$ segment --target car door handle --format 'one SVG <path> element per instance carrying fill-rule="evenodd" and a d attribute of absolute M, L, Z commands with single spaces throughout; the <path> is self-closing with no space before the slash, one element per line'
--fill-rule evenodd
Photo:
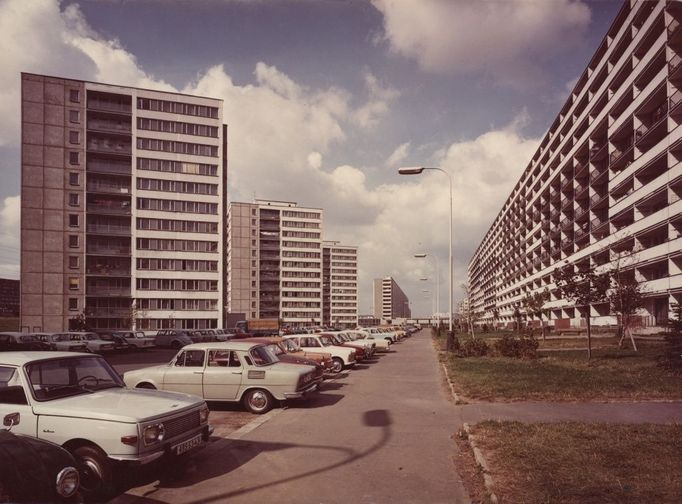
<path fill-rule="evenodd" d="M 240 375 L 244 373 L 241 371 L 233 371 L 232 374 Z"/>
<path fill-rule="evenodd" d="M 204 372 L 202 371 L 195 371 L 192 373 L 197 374 L 204 374 Z"/>

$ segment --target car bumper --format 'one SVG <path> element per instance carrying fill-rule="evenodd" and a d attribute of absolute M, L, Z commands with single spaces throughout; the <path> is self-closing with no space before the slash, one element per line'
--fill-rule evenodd
<path fill-rule="evenodd" d="M 207 425 L 182 439 L 169 442 L 165 442 L 152 452 L 135 455 L 110 455 L 109 458 L 127 464 L 135 466 L 144 465 L 148 464 L 166 456 L 179 456 L 175 451 L 180 446 L 189 441 L 201 436 L 200 440 L 188 450 L 181 454 L 184 455 L 198 451 L 206 447 L 210 436 L 214 430 L 213 426 Z"/>
<path fill-rule="evenodd" d="M 288 392 L 290 393 L 285 392 L 284 395 L 286 399 L 293 399 L 302 398 L 318 390 L 319 386 L 319 383 L 314 383 L 299 391 L 293 392 Z"/>

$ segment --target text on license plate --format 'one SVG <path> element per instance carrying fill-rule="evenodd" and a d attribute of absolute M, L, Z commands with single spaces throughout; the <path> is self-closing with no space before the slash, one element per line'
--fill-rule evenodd
<path fill-rule="evenodd" d="M 198 446 L 202 443 L 202 433 L 192 438 L 174 446 L 171 449 L 175 451 L 176 455 L 180 455 Z"/>

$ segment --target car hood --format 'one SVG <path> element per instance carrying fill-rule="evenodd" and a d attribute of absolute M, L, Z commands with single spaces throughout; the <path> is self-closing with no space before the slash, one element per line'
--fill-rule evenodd
<path fill-rule="evenodd" d="M 53 416 L 87 418 L 121 422 L 134 423 L 145 421 L 175 413 L 201 405 L 204 401 L 198 397 L 186 394 L 153 390 L 118 388 L 99 391 L 94 393 L 35 403 L 33 409 L 36 414 Z"/>

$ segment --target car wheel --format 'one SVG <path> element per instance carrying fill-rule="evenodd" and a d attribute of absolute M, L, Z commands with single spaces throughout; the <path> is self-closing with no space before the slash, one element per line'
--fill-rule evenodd
<path fill-rule="evenodd" d="M 335 373 L 339 373 L 343 370 L 344 364 L 342 359 L 338 357 L 334 357 L 332 358 L 333 364 L 332 371 Z"/>
<path fill-rule="evenodd" d="M 139 384 L 134 388 L 143 389 L 154 389 L 155 391 L 156 387 L 152 384 L 147 382 L 143 382 Z"/>
<path fill-rule="evenodd" d="M 253 389 L 246 392 L 244 396 L 244 406 L 251 412 L 257 414 L 262 414 L 268 412 L 271 408 L 272 410 L 274 399 L 268 391 L 261 389 Z"/>
<path fill-rule="evenodd" d="M 80 475 L 80 488 L 87 500 L 99 500 L 104 499 L 112 492 L 113 486 L 113 474 L 111 463 L 104 452 L 100 449 L 94 446 L 88 445 L 78 446 L 72 453 L 77 462 L 78 468 Z"/>

